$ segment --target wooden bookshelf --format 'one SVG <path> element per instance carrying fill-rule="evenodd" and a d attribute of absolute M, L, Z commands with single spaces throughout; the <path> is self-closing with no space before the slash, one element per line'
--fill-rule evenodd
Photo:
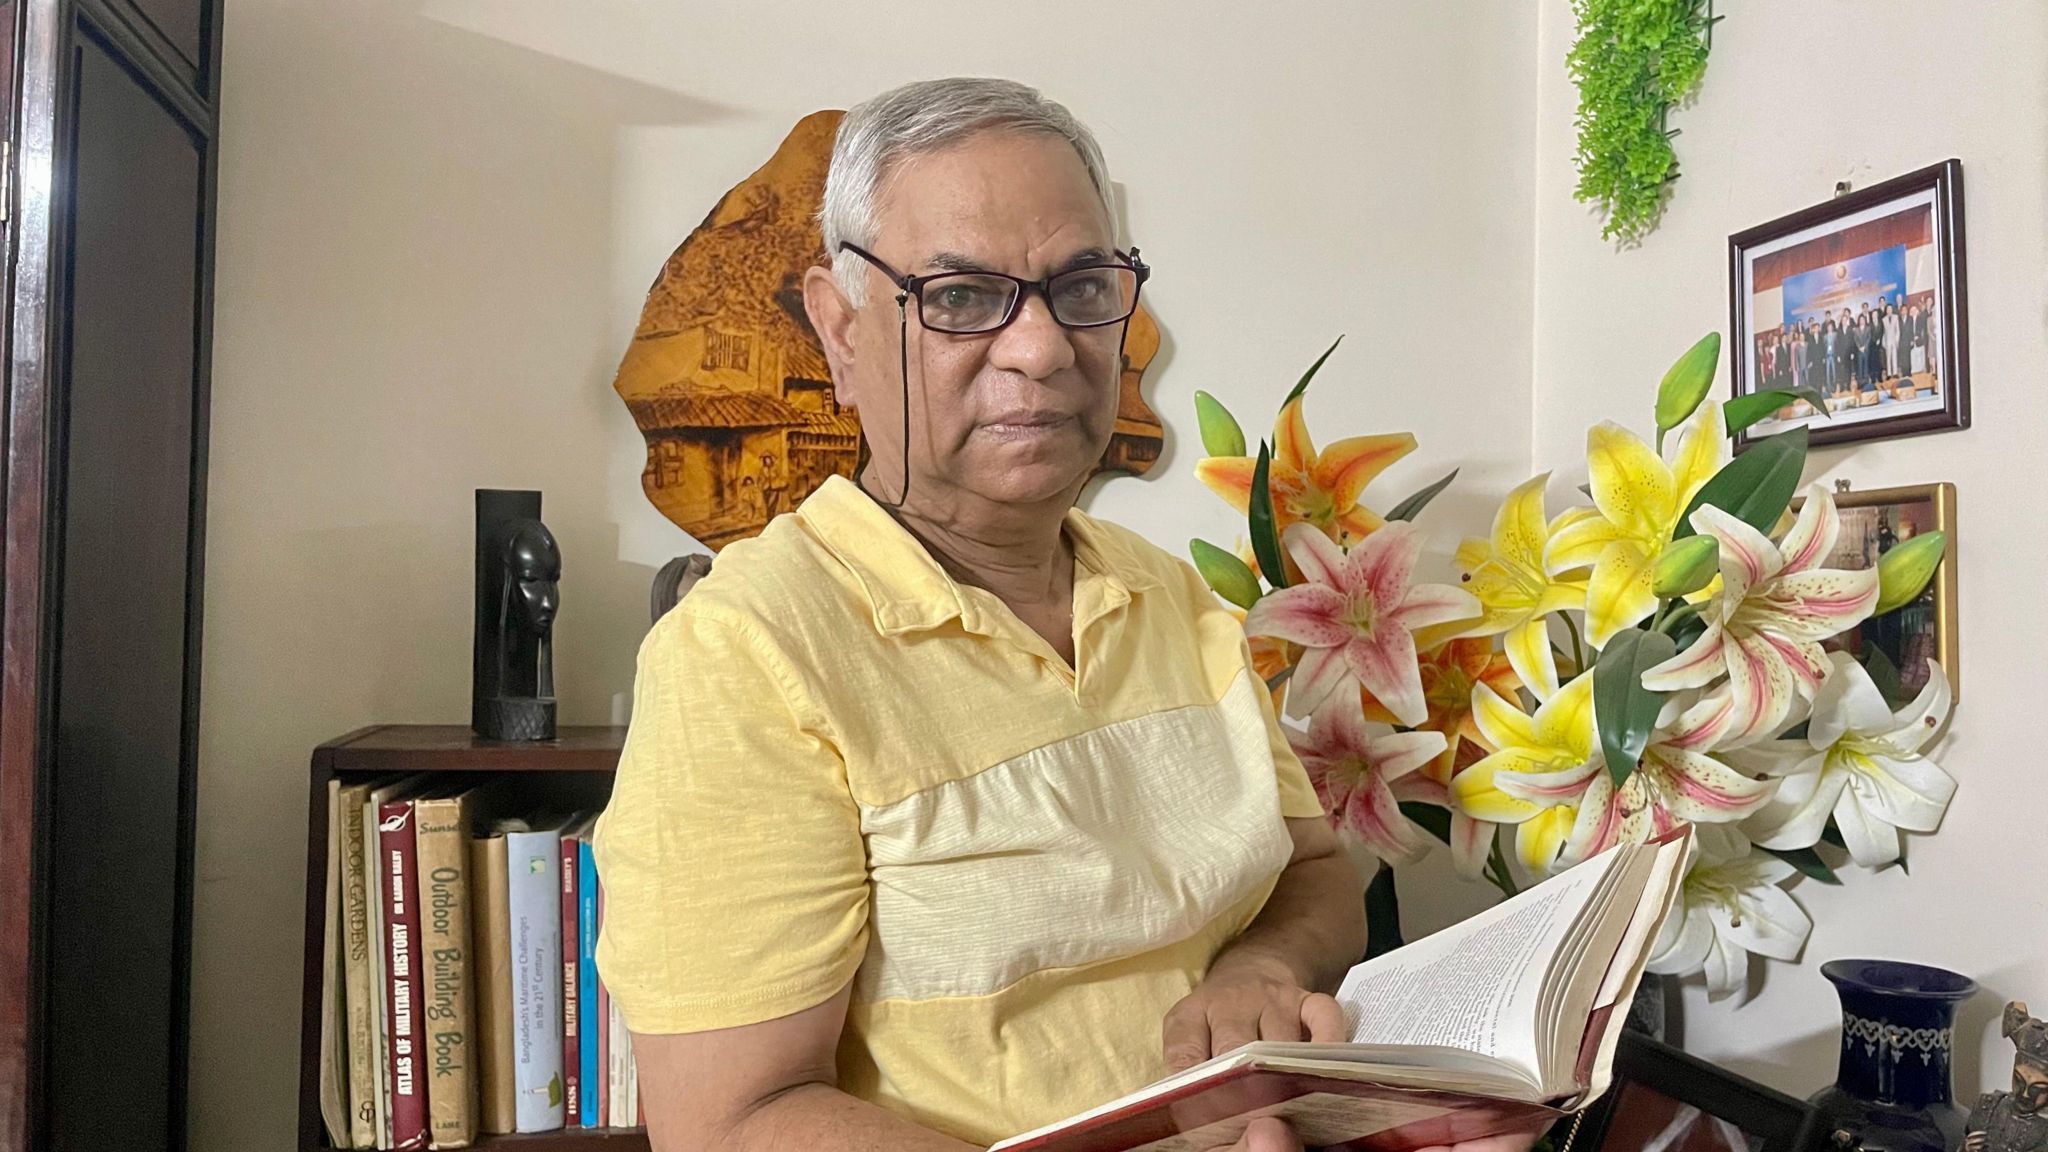
<path fill-rule="evenodd" d="M 323 970 L 328 820 L 327 790 L 331 780 L 399 772 L 460 774 L 479 777 L 519 774 L 542 794 L 551 791 L 584 796 L 608 795 L 609 775 L 615 771 L 626 730 L 622 727 L 564 726 L 552 742 L 508 742 L 480 739 L 465 725 L 379 725 L 361 729 L 318 746 L 311 756 L 308 833 L 298 1152 L 329 1152 L 319 1101 L 319 1039 Z M 471 1147 L 496 1152 L 646 1152 L 649 1146 L 643 1128 L 593 1129 L 569 1128 L 550 1132 L 513 1135 L 480 1134 Z"/>

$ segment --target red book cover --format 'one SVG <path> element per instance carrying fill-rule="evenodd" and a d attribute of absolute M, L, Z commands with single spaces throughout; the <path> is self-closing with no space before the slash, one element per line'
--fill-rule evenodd
<path fill-rule="evenodd" d="M 1229 1147 L 1254 1116 L 1279 1116 L 1289 1121 L 1306 1145 L 1332 1152 L 1407 1152 L 1511 1132 L 1540 1131 L 1563 1113 L 1548 1106 L 1451 1092 L 1421 1091 L 1264 1068 L 1254 1064 L 1235 1068 L 1031 1140 L 996 1145 L 1000 1152 L 1126 1152 L 1175 1136 L 1192 1137 L 1191 1147 Z"/>
<path fill-rule="evenodd" d="M 419 1075 L 423 1065 L 419 1057 L 424 1022 L 419 983 L 420 953 L 416 839 L 412 801 L 390 801 L 379 807 L 379 847 L 384 856 L 385 889 L 382 896 L 386 927 L 387 1026 L 389 1041 L 387 1072 L 390 1091 L 391 1148 L 401 1151 L 426 1148 L 428 1140 L 426 1085 Z"/>
<path fill-rule="evenodd" d="M 576 839 L 564 834 L 560 842 L 563 988 L 563 1067 L 565 1127 L 573 1128 L 581 1126 L 581 1061 L 578 1011 L 579 991 L 579 908 L 577 895 L 579 856 Z"/>
<path fill-rule="evenodd" d="M 597 994 L 597 1018 L 591 1025 L 595 1030 L 598 1051 L 596 1064 L 599 1074 L 593 1089 L 599 1095 L 596 1113 L 600 1127 L 610 1126 L 609 1056 L 610 1052 L 610 1004 L 608 991 L 600 975 Z M 602 881 L 600 877 L 598 899 L 598 918 L 601 932 L 604 915 L 604 894 Z"/>

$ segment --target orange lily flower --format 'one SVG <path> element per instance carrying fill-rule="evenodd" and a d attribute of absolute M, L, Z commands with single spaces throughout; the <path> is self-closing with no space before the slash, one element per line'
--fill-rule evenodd
<path fill-rule="evenodd" d="M 1289 524 L 1304 522 L 1315 526 L 1342 548 L 1351 548 L 1384 524 L 1383 517 L 1357 503 L 1363 490 L 1385 468 L 1414 450 L 1418 443 L 1411 433 L 1350 437 L 1316 451 L 1302 415 L 1303 395 L 1288 403 L 1276 421 L 1268 481 L 1273 498 L 1276 535 L 1284 533 Z M 1196 477 L 1239 511 L 1248 513 L 1255 457 L 1208 457 L 1196 464 Z"/>
<path fill-rule="evenodd" d="M 1458 765 L 1462 751 L 1468 760 L 1471 752 L 1460 747 L 1466 741 L 1492 752 L 1472 715 L 1473 686 L 1483 683 L 1504 697 L 1514 699 L 1522 684 L 1506 655 L 1494 649 L 1492 638 L 1466 638 L 1450 640 L 1419 656 L 1419 669 L 1429 714 L 1417 729 L 1444 733 L 1448 746 L 1423 769 L 1424 775 L 1447 784 Z M 1362 691 L 1363 712 L 1366 720 L 1398 725 L 1399 721 L 1368 691 Z"/>

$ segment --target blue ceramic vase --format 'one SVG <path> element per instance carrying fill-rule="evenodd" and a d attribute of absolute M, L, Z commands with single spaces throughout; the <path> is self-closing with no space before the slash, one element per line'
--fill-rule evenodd
<path fill-rule="evenodd" d="M 1837 1083 L 1810 1098 L 1821 1114 L 1823 1134 L 1845 1129 L 1869 1152 L 1951 1152 L 1960 1147 L 1966 1113 L 1953 1099 L 1952 1060 L 1956 1008 L 1977 990 L 1973 980 L 1943 969 L 1893 961 L 1839 960 L 1824 964 L 1822 974 L 1836 986 L 1843 1014 Z"/>

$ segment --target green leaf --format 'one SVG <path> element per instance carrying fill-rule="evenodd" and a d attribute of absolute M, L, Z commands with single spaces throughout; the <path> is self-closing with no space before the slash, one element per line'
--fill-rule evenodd
<path fill-rule="evenodd" d="M 1283 589 L 1289 586 L 1276 529 L 1270 484 L 1270 449 L 1262 440 L 1257 455 L 1249 500 L 1248 525 L 1255 556 L 1268 583 L 1275 589 Z"/>
<path fill-rule="evenodd" d="M 1412 521 L 1426 505 L 1449 486 L 1459 473 L 1459 469 L 1455 469 L 1440 479 L 1399 502 L 1385 517 L 1390 521 Z"/>
<path fill-rule="evenodd" d="M 1642 687 L 1642 673 L 1677 654 L 1676 642 L 1662 633 L 1631 629 L 1622 631 L 1607 643 L 1593 670 L 1594 714 L 1601 746 L 1612 780 L 1618 788 L 1636 767 L 1646 746 L 1665 695 Z"/>
<path fill-rule="evenodd" d="M 1243 457 L 1246 453 L 1246 443 L 1241 428 L 1230 412 L 1218 401 L 1205 391 L 1196 391 L 1195 402 L 1201 439 L 1206 453 L 1209 457 Z"/>
<path fill-rule="evenodd" d="M 1918 598 L 1933 576 L 1945 553 L 1947 535 L 1938 531 L 1928 531 L 1917 535 L 1893 547 L 1882 555 L 1878 563 L 1879 595 L 1873 614 L 1882 615 L 1902 607 Z"/>
<path fill-rule="evenodd" d="M 1282 409 L 1301 396 L 1312 379 L 1341 342 L 1344 337 L 1340 335 L 1332 344 L 1308 369 L 1300 378 L 1298 382 L 1283 401 Z"/>
<path fill-rule="evenodd" d="M 1399 904 L 1393 869 L 1383 863 L 1366 889 L 1365 908 L 1368 932 L 1367 959 L 1392 951 L 1403 945 L 1399 913 Z"/>
<path fill-rule="evenodd" d="M 1693 511 L 1710 503 L 1768 535 L 1790 503 L 1802 476 L 1810 436 L 1804 425 L 1790 431 L 1762 439 L 1715 474 L 1700 489 L 1673 530 L 1674 541 L 1696 534 L 1689 520 Z"/>
<path fill-rule="evenodd" d="M 1846 842 L 1834 819 L 1831 815 L 1826 822 L 1821 835 L 1821 840 L 1836 848 L 1846 850 Z"/>
<path fill-rule="evenodd" d="M 1881 696 L 1891 708 L 1898 709 L 1910 698 L 1903 688 L 1901 673 L 1887 653 L 1873 643 L 1865 643 L 1860 661 Z"/>
<path fill-rule="evenodd" d="M 1241 608 L 1249 609 L 1263 595 L 1258 580 L 1247 565 L 1234 554 L 1200 539 L 1190 541 L 1190 554 L 1196 568 L 1210 588 L 1227 601 Z"/>
<path fill-rule="evenodd" d="M 1831 418 L 1825 399 L 1819 391 L 1813 389 L 1779 390 L 1773 389 L 1734 398 L 1723 407 L 1723 417 L 1727 435 L 1732 437 L 1757 423 L 1770 417 L 1794 401 L 1803 399 L 1825 418 Z"/>
<path fill-rule="evenodd" d="M 1792 850 L 1759 849 L 1790 864 L 1803 874 L 1824 884 L 1840 886 L 1840 878 L 1812 847 Z"/>
<path fill-rule="evenodd" d="M 1401 801 L 1398 808 L 1406 817 L 1432 834 L 1447 846 L 1450 842 L 1451 814 L 1449 810 L 1441 806 L 1420 801 Z"/>
<path fill-rule="evenodd" d="M 1711 331 L 1697 342 L 1672 365 L 1660 383 L 1655 408 L 1657 427 L 1660 433 L 1677 427 L 1693 414 L 1710 390 L 1715 376 L 1721 349 L 1721 335 Z"/>

